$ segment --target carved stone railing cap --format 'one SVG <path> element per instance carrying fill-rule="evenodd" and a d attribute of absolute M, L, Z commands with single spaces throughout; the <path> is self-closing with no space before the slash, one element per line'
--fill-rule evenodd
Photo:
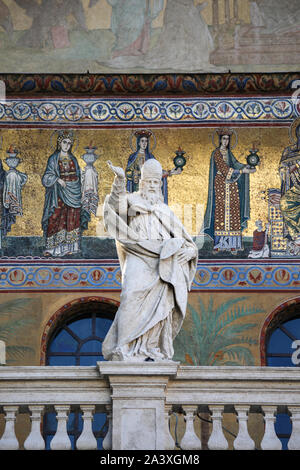
<path fill-rule="evenodd" d="M 154 375 L 169 375 L 176 376 L 180 363 L 171 361 L 165 362 L 138 362 L 112 361 L 108 361 L 106 362 L 98 362 L 97 365 L 102 376 L 103 375 L 147 375 L 145 376 Z"/>

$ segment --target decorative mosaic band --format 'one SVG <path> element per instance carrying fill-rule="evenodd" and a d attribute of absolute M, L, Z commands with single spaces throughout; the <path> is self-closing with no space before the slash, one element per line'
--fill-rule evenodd
<path fill-rule="evenodd" d="M 21 263 L 1 262 L 0 273 L 0 291 L 83 291 L 121 291 L 121 274 L 119 265 L 117 261 L 79 263 L 71 262 L 67 264 L 51 264 L 43 262 L 26 262 Z M 226 264 L 223 262 L 199 263 L 192 287 L 192 291 L 220 290 L 225 291 L 254 290 L 271 291 L 300 289 L 300 261 L 289 264 L 277 262 L 269 263 L 257 262 L 231 263 L 228 259 Z"/>
<path fill-rule="evenodd" d="M 101 95 L 140 94 L 180 93 L 184 94 L 199 93 L 234 93 L 238 92 L 249 93 L 274 93 L 289 91 L 293 82 L 300 78 L 299 73 L 258 73 L 250 74 L 226 73 L 222 74 L 211 73 L 207 74 L 71 74 L 0 74 L 0 80 L 5 81 L 7 92 L 11 94 L 45 93 L 49 94 L 60 93 L 87 93 Z"/>
<path fill-rule="evenodd" d="M 36 126 L 55 125 L 75 125 L 82 128 L 91 126 L 96 127 L 139 125 L 165 125 L 177 123 L 181 125 L 209 124 L 229 122 L 240 123 L 277 123 L 291 121 L 300 114 L 300 102 L 289 97 L 279 97 L 217 98 L 186 98 L 180 97 L 176 98 L 129 98 L 123 99 L 101 98 L 41 99 L 7 99 L 5 103 L 0 104 L 0 125 Z"/>

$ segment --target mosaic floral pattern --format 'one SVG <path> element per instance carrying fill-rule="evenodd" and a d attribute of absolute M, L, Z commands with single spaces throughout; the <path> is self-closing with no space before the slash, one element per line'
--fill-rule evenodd
<path fill-rule="evenodd" d="M 121 275 L 119 263 L 115 261 L 97 262 L 70 262 L 66 264 L 57 262 L 24 261 L 20 262 L 6 262 L 2 261 L 0 269 L 0 291 L 42 291 L 87 290 L 91 291 L 104 290 L 121 291 Z M 266 262 L 260 261 L 255 263 L 246 261 L 240 262 L 230 262 L 199 262 L 191 291 L 225 291 L 229 289 L 239 291 L 247 290 L 262 291 L 294 290 L 300 288 L 300 261 L 287 264 L 276 262 Z"/>
<path fill-rule="evenodd" d="M 125 101 L 121 99 L 103 98 L 99 99 L 89 98 L 65 99 L 58 98 L 28 99 L 7 99 L 5 103 L 0 104 L 0 124 L 28 124 L 43 125 L 47 123 L 52 124 L 73 124 L 82 127 L 89 125 L 100 127 L 110 125 L 114 126 L 156 124 L 169 124 L 178 123 L 185 125 L 232 122 L 239 123 L 253 122 L 262 123 L 269 123 L 291 121 L 300 114 L 300 111 L 291 96 L 277 98 L 272 97 L 238 98 L 191 98 L 187 99 L 182 97 L 177 98 L 151 99 L 142 98 L 138 99 L 129 98 Z"/>

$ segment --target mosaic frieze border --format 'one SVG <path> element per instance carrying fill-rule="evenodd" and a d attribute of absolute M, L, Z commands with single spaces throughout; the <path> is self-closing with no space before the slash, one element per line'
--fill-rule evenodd
<path fill-rule="evenodd" d="M 291 91 L 292 83 L 300 78 L 300 73 L 284 72 L 280 73 L 258 73 L 250 74 L 234 73 L 182 74 L 87 74 L 0 74 L 0 80 L 4 81 L 8 93 L 13 94 L 44 93 L 50 94 L 61 93 L 71 94 L 86 93 L 101 95 L 148 94 L 156 94 L 175 93 L 188 94 L 195 93 L 199 94 L 210 93 L 274 93 Z"/>
<path fill-rule="evenodd" d="M 91 291 L 121 291 L 121 273 L 119 263 L 115 261 L 72 262 L 66 264 L 43 262 L 2 262 L 0 266 L 0 291 Z M 249 262 L 237 263 L 222 260 L 222 262 L 198 263 L 197 270 L 192 287 L 192 291 L 252 291 L 300 290 L 300 261 L 291 263 L 278 262 L 266 263 L 262 262 L 258 263 Z"/>
<path fill-rule="evenodd" d="M 225 123 L 245 124 L 250 123 L 266 124 L 290 122 L 300 115 L 300 103 L 289 95 L 279 97 L 246 97 L 216 98 L 212 97 L 202 98 L 189 97 L 163 98 L 128 98 L 124 99 L 106 98 L 59 98 L 53 99 L 45 98 L 7 99 L 4 103 L 0 103 L 0 125 L 37 126 L 69 125 L 81 128 L 92 127 L 131 126 L 172 125 L 176 124 L 192 126 Z"/>

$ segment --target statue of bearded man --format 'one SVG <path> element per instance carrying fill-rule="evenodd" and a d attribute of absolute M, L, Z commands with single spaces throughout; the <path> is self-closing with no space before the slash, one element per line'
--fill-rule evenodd
<path fill-rule="evenodd" d="M 198 254 L 197 248 L 192 239 L 183 226 L 163 200 L 161 189 L 162 167 L 156 159 L 148 159 L 142 167 L 139 191 L 127 194 L 125 187 L 126 183 L 124 170 L 107 162 L 116 175 L 111 192 L 106 198 L 104 205 L 104 220 L 107 231 L 115 238 L 122 274 L 122 290 L 119 309 L 103 343 L 102 350 L 105 359 L 113 361 L 171 361 L 174 353 L 173 342 L 181 327 L 185 316 L 188 294 L 195 274 Z"/>

